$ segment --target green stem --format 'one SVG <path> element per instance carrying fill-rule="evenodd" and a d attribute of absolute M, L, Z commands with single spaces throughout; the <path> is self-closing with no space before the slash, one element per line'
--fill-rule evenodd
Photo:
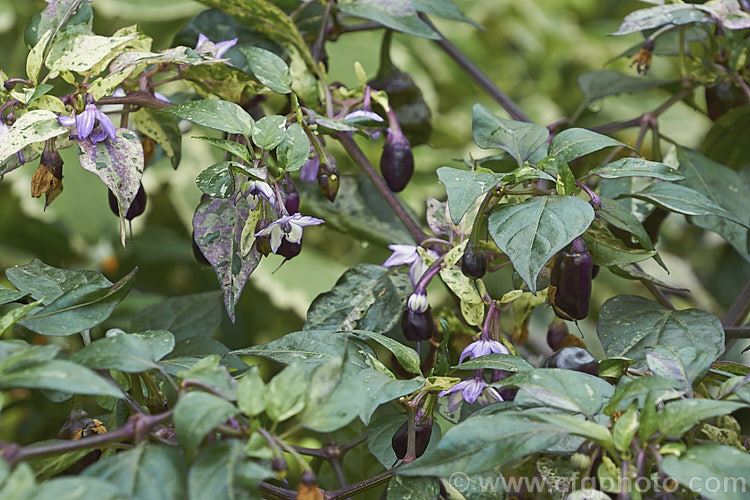
<path fill-rule="evenodd" d="M 91 343 L 90 330 L 91 329 L 86 329 L 82 331 L 81 330 L 80 334 L 82 338 L 83 345 L 86 346 L 90 344 Z"/>

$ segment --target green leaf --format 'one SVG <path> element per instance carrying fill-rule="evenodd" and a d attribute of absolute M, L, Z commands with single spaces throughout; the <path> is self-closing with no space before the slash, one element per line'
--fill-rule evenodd
<path fill-rule="evenodd" d="M 146 346 L 150 353 L 150 359 L 157 361 L 172 352 L 175 347 L 175 338 L 173 334 L 166 330 L 147 330 L 145 331 L 129 334 L 132 336 L 142 341 Z"/>
<path fill-rule="evenodd" d="M 235 439 L 224 439 L 215 442 L 202 449 L 190 468 L 188 475 L 188 491 L 190 500 L 208 500 L 231 499 L 261 498 L 260 493 L 256 489 L 258 482 L 265 478 L 274 476 L 273 472 L 268 468 L 247 459 L 244 454 L 242 441 Z"/>
<path fill-rule="evenodd" d="M 181 160 L 181 146 L 182 134 L 180 130 L 175 116 L 169 113 L 155 109 L 149 108 L 141 108 L 140 110 L 130 115 L 134 125 L 140 133 L 152 139 L 161 146 L 172 164 L 173 168 L 177 168 Z"/>
<path fill-rule="evenodd" d="M 445 186 L 451 218 L 454 224 L 458 224 L 469 209 L 479 197 L 488 192 L 507 175 L 493 172 L 467 171 L 444 166 L 437 169 L 437 174 L 440 181 Z"/>
<path fill-rule="evenodd" d="M 592 416 L 600 412 L 605 402 L 614 392 L 613 386 L 601 379 L 581 372 L 569 370 L 546 368 L 521 371 L 495 385 L 504 387 L 513 386 L 520 388 L 519 397 L 523 391 L 522 399 L 524 406 L 555 408 L 569 412 L 580 413 L 587 416 Z M 518 395 L 515 404 L 520 402 Z"/>
<path fill-rule="evenodd" d="M 137 268 L 108 288 L 92 283 L 84 283 L 60 296 L 51 302 L 45 307 L 22 320 L 21 325 L 37 333 L 58 336 L 74 334 L 93 327 L 106 320 L 128 293 L 133 283 Z"/>
<path fill-rule="evenodd" d="M 680 181 L 685 179 L 685 176 L 678 171 L 662 163 L 650 161 L 644 159 L 629 157 L 599 166 L 589 171 L 586 175 L 597 175 L 603 178 L 610 178 L 631 177 L 638 176 L 655 178 L 667 181 Z"/>
<path fill-rule="evenodd" d="M 470 18 L 464 15 L 458 8 L 452 0 L 410 0 L 416 9 L 417 11 L 437 15 L 452 20 L 464 22 L 481 28 L 481 26 Z"/>
<path fill-rule="evenodd" d="M 44 9 L 32 18 L 24 33 L 24 40 L 28 48 L 36 46 L 40 38 L 49 30 L 56 34 L 62 32 L 90 33 L 93 15 L 91 5 L 73 0 L 63 0 L 55 2 L 48 3 Z"/>
<path fill-rule="evenodd" d="M 246 58 L 250 69 L 255 77 L 264 85 L 274 92 L 281 94 L 287 94 L 292 92 L 292 79 L 288 66 L 284 60 L 272 52 L 259 47 L 241 47 L 238 49 Z"/>
<path fill-rule="evenodd" d="M 407 297 L 413 291 L 408 275 L 378 265 L 361 263 L 356 265 L 344 273 L 331 290 L 316 297 L 308 309 L 304 330 L 361 330 L 379 333 L 387 333 L 400 321 Z"/>
<path fill-rule="evenodd" d="M 93 477 L 104 480 L 108 483 L 117 487 L 122 495 L 132 498 L 157 498 L 167 500 L 181 500 L 185 498 L 186 470 L 183 456 L 176 448 L 172 447 L 142 443 L 133 449 L 121 452 L 98 461 L 84 470 L 81 477 Z"/>
<path fill-rule="evenodd" d="M 738 171 L 748 164 L 748 155 L 750 151 L 747 144 L 743 139 L 742 131 L 750 127 L 750 106 L 745 105 L 730 110 L 716 121 L 706 135 L 701 146 L 702 154 L 714 161 L 727 166 Z M 678 148 L 678 154 L 681 150 L 684 155 L 691 156 L 692 151 Z"/>
<path fill-rule="evenodd" d="M 539 149 L 544 146 L 549 135 L 548 128 L 536 124 L 505 119 L 492 114 L 488 109 L 479 104 L 474 104 L 473 111 L 472 131 L 475 143 L 482 149 L 502 149 L 515 158 L 520 168 Z"/>
<path fill-rule="evenodd" d="M 576 190 L 576 180 L 575 176 L 566 162 L 558 158 L 557 162 L 556 160 L 558 177 L 556 181 L 556 190 L 559 195 L 574 195 Z"/>
<path fill-rule="evenodd" d="M 35 500 L 122 500 L 123 496 L 117 487 L 105 481 L 99 479 L 88 477 L 73 476 L 69 477 L 55 478 L 37 485 L 33 488 L 25 493 L 24 498 L 32 498 Z"/>
<path fill-rule="evenodd" d="M 266 390 L 265 384 L 259 373 L 258 366 L 252 366 L 239 381 L 237 387 L 237 404 L 242 413 L 248 416 L 253 417 L 262 413 L 265 409 L 264 395 Z"/>
<path fill-rule="evenodd" d="M 403 369 L 410 373 L 417 374 L 421 374 L 420 364 L 421 362 L 419 356 L 415 350 L 391 338 L 381 334 L 362 330 L 356 330 L 351 332 L 361 337 L 374 340 L 390 351 L 395 357 L 398 362 Z"/>
<path fill-rule="evenodd" d="M 615 423 L 612 429 L 613 441 L 615 448 L 619 451 L 624 452 L 629 449 L 632 440 L 638 428 L 638 413 L 635 406 L 630 406 L 618 419 Z"/>
<path fill-rule="evenodd" d="M 107 287 L 113 284 L 100 273 L 93 271 L 77 271 L 52 267 L 38 259 L 34 259 L 28 264 L 13 267 L 6 270 L 8 281 L 21 291 L 30 294 L 36 300 L 42 299 L 44 304 L 49 304 L 62 295 L 84 284 L 89 284 Z"/>
<path fill-rule="evenodd" d="M 38 41 L 29 52 L 26 62 L 26 75 L 33 85 L 37 85 L 39 74 L 43 64 L 44 52 L 53 35 L 53 29 L 49 29 L 41 35 Z"/>
<path fill-rule="evenodd" d="M 0 498 L 32 498 L 25 495 L 35 486 L 35 475 L 34 471 L 29 464 L 25 462 L 20 462 L 7 477 L 4 482 L 0 482 Z M 4 459 L 3 462 L 8 467 Z"/>
<path fill-rule="evenodd" d="M 687 178 L 684 184 L 702 194 L 717 206 L 732 214 L 736 220 L 747 222 L 750 211 L 750 186 L 738 173 L 720 164 L 713 162 L 699 153 L 685 148 L 677 148 L 677 157 L 680 164 L 680 170 Z M 750 262 L 750 254 L 748 250 L 748 238 L 749 232 L 746 226 L 738 224 L 724 217 L 704 216 L 694 216 L 689 219 L 692 224 L 716 232 L 726 239 L 743 258 Z"/>
<path fill-rule="evenodd" d="M 435 448 L 427 452 L 414 462 L 405 465 L 398 470 L 398 475 L 448 477 L 455 472 L 470 474 L 482 472 L 535 452 L 543 450 L 560 440 L 565 434 L 558 426 L 545 422 L 536 421 L 530 416 L 513 412 L 505 412 L 497 414 L 471 417 L 448 430 Z"/>
<path fill-rule="evenodd" d="M 251 116 L 241 107 L 235 103 L 217 99 L 205 99 L 186 103 L 169 107 L 165 109 L 180 118 L 188 120 L 200 125 L 233 134 L 240 134 L 246 137 L 250 137 L 254 131 L 255 125 Z"/>
<path fill-rule="evenodd" d="M 44 345 L 40 346 L 36 345 L 26 346 L 20 343 L 15 343 L 11 344 L 12 340 L 4 344 L 6 352 L 4 357 L 0 362 L 0 371 L 7 372 L 13 371 L 28 365 L 44 361 L 52 360 L 60 350 L 60 346 L 48 345 Z"/>
<path fill-rule="evenodd" d="M 177 342 L 193 337 L 203 336 L 210 337 L 218 328 L 222 319 L 221 302 L 217 291 L 206 292 L 168 298 L 135 314 L 132 320 L 131 330 L 139 331 L 148 330 L 167 330 L 173 334 Z"/>
<path fill-rule="evenodd" d="M 546 196 L 530 198 L 517 205 L 503 204 L 495 206 L 490 213 L 488 221 L 489 234 L 498 246 L 510 259 L 516 271 L 526 283 L 532 293 L 536 293 L 536 278 L 543 267 L 555 254 L 588 228 L 594 217 L 594 211 L 590 204 L 579 198 L 568 196 Z"/>
<path fill-rule="evenodd" d="M 604 426 L 584 419 L 584 417 L 557 413 L 552 413 L 540 412 L 533 415 L 533 419 L 539 421 L 549 423 L 558 427 L 572 436 L 578 436 L 594 442 L 603 447 L 609 448 L 613 446 L 613 437 L 609 430 Z"/>
<path fill-rule="evenodd" d="M 641 92 L 675 83 L 673 81 L 650 79 L 628 75 L 615 70 L 599 70 L 580 74 L 577 79 L 578 85 L 584 95 L 586 103 L 591 103 L 605 97 L 624 93 Z"/>
<path fill-rule="evenodd" d="M 388 28 L 423 38 L 439 39 L 439 34 L 419 18 L 416 7 L 409 1 L 379 0 L 340 0 L 337 6 L 338 10 L 343 13 L 377 22 Z"/>
<path fill-rule="evenodd" d="M 243 258 L 241 247 L 241 235 L 245 222 L 251 211 L 246 199 L 240 195 L 227 199 L 209 198 L 201 202 L 196 209 L 193 219 L 194 238 L 202 253 L 211 264 L 215 271 L 223 292 L 224 302 L 229 317 L 234 323 L 235 317 L 235 308 L 241 293 L 250 275 L 260 262 L 261 255 L 255 248 Z"/>
<path fill-rule="evenodd" d="M 0 338 L 16 323 L 42 304 L 42 300 L 39 300 L 13 309 L 2 316 L 0 316 Z"/>
<path fill-rule="evenodd" d="M 618 202 L 606 197 L 600 197 L 601 202 L 601 206 L 597 213 L 602 220 L 610 225 L 633 234 L 645 250 L 656 250 L 648 234 L 638 218 Z"/>
<path fill-rule="evenodd" d="M 658 414 L 659 428 L 662 433 L 668 437 L 680 437 L 692 427 L 702 421 L 716 416 L 727 415 L 737 410 L 749 406 L 744 403 L 703 399 L 683 399 L 668 403 Z"/>
<path fill-rule="evenodd" d="M 210 196 L 216 198 L 226 199 L 233 195 L 235 191 L 235 176 L 232 167 L 241 165 L 233 161 L 224 161 L 208 167 L 199 174 L 196 179 L 196 184 L 201 191 Z"/>
<path fill-rule="evenodd" d="M 625 144 L 609 137 L 586 129 L 578 128 L 571 128 L 563 131 L 552 138 L 549 149 L 549 155 L 558 156 L 568 162 L 583 156 L 600 150 L 604 148 L 617 146 L 630 147 Z"/>
<path fill-rule="evenodd" d="M 143 148 L 139 138 L 135 132 L 126 128 L 117 128 L 116 133 L 116 139 L 102 141 L 95 144 L 87 139 L 76 139 L 79 151 L 79 160 L 82 167 L 98 176 L 107 187 L 116 197 L 120 215 L 121 244 L 125 247 L 126 227 L 124 216 L 130 208 L 140 188 L 144 170 L 144 159 Z"/>
<path fill-rule="evenodd" d="M 521 357 L 508 354 L 496 353 L 491 354 L 467 360 L 458 365 L 451 367 L 454 370 L 470 370 L 472 371 L 480 369 L 499 370 L 514 372 L 527 371 L 535 368 Z"/>
<path fill-rule="evenodd" d="M 606 414 L 611 415 L 616 411 L 624 411 L 634 402 L 636 402 L 636 408 L 643 408 L 647 397 L 651 394 L 655 399 L 655 403 L 679 397 L 684 393 L 678 389 L 682 386 L 678 381 L 667 379 L 657 375 L 645 376 L 634 379 L 630 379 L 626 377 L 620 379 L 616 390 L 604 410 Z"/>
<path fill-rule="evenodd" d="M 698 22 L 707 22 L 712 19 L 707 13 L 703 12 L 692 5 L 678 4 L 672 5 L 660 5 L 655 7 L 638 10 L 626 16 L 619 28 L 611 35 L 624 35 L 653 28 L 657 28 L 666 24 L 671 24 L 677 26 Z"/>
<path fill-rule="evenodd" d="M 249 162 L 251 161 L 247 147 L 235 141 L 202 136 L 193 136 L 193 138 L 201 140 L 230 153 L 239 158 Z M 226 164 L 230 162 L 222 162 Z"/>
<path fill-rule="evenodd" d="M 597 328 L 597 334 L 604 348 L 607 357 L 620 356 L 628 357 L 638 362 L 637 367 L 644 367 L 647 349 L 658 345 L 678 347 L 691 346 L 704 352 L 714 360 L 724 351 L 724 331 L 719 319 L 708 312 L 696 309 L 678 310 L 667 309 L 642 297 L 627 295 L 619 295 L 606 301 L 600 310 Z"/>
<path fill-rule="evenodd" d="M 48 360 L 23 365 L 17 369 L 0 372 L 0 386 L 4 389 L 11 389 L 21 387 L 35 389 L 44 389 L 53 390 L 75 394 L 103 395 L 118 398 L 124 398 L 122 391 L 102 378 L 94 372 L 77 364 L 62 360 Z"/>
<path fill-rule="evenodd" d="M 388 482 L 388 486 L 386 492 L 386 500 L 431 500 L 440 497 L 440 486 L 438 480 L 432 477 L 409 477 L 395 476 Z"/>
<path fill-rule="evenodd" d="M 28 295 L 28 292 L 24 292 L 20 290 L 16 290 L 0 285 L 0 306 L 8 303 L 13 302 L 24 297 Z"/>
<path fill-rule="evenodd" d="M 647 365 L 654 374 L 681 382 L 688 397 L 693 397 L 693 384 L 703 378 L 711 366 L 714 358 L 704 352 L 698 351 L 693 346 L 687 346 L 676 349 L 668 347 L 656 346 L 646 353 Z"/>
<path fill-rule="evenodd" d="M 367 369 L 358 372 L 356 376 L 357 381 L 354 385 L 354 390 L 359 392 L 365 400 L 363 405 L 359 413 L 360 418 L 365 425 L 369 424 L 372 416 L 379 406 L 416 391 L 425 386 L 425 381 L 422 377 L 418 377 L 408 380 L 396 380 L 375 370 Z M 334 392 L 333 397 L 338 395 Z"/>
<path fill-rule="evenodd" d="M 281 169 L 290 172 L 298 170 L 307 162 L 310 152 L 310 142 L 303 128 L 298 123 L 293 123 L 287 128 L 284 138 L 277 148 L 277 160 Z"/>
<path fill-rule="evenodd" d="M 57 37 L 50 49 L 45 61 L 46 66 L 53 72 L 69 71 L 89 76 L 99 74 L 115 57 L 131 48 L 146 50 L 150 49 L 150 39 L 140 33 L 129 28 L 123 28 L 110 37 L 86 34 L 70 33 Z"/>
<path fill-rule="evenodd" d="M 260 148 L 267 151 L 272 150 L 281 144 L 285 137 L 285 129 L 286 117 L 279 115 L 272 115 L 261 118 L 255 125 L 252 135 L 253 143 Z"/>
<path fill-rule="evenodd" d="M 668 183 L 659 182 L 650 185 L 636 193 L 621 195 L 618 199 L 624 197 L 632 197 L 649 202 L 671 211 L 688 215 L 706 215 L 722 217 L 738 223 L 744 227 L 748 227 L 748 222 L 724 209 L 699 192 L 686 186 Z"/>
<path fill-rule="evenodd" d="M 235 383 L 225 366 L 220 366 L 220 356 L 217 354 L 211 354 L 202 358 L 187 370 L 179 371 L 176 375 L 181 378 L 186 380 L 188 379 L 198 381 L 213 388 L 221 396 L 227 399 L 232 400 L 236 399 L 236 394 Z"/>
<path fill-rule="evenodd" d="M 120 333 L 94 341 L 72 355 L 70 360 L 92 369 L 111 369 L 118 370 L 128 373 L 136 373 L 146 371 L 156 367 L 149 348 L 147 344 L 135 336 L 124 333 Z"/>
<path fill-rule="evenodd" d="M 264 394 L 264 401 L 267 415 L 273 422 L 281 422 L 303 411 L 307 402 L 308 384 L 307 376 L 301 362 L 291 363 L 269 381 Z"/>
<path fill-rule="evenodd" d="M 25 113 L 11 126 L 7 133 L 3 135 L 3 139 L 0 143 L 0 163 L 4 161 L 25 147 L 37 142 L 42 142 L 66 133 L 69 129 L 59 124 L 57 120 L 57 115 L 51 111 L 45 110 L 33 110 Z"/>
<path fill-rule="evenodd" d="M 616 237 L 603 225 L 596 219 L 583 235 L 583 239 L 592 255 L 594 264 L 604 267 L 616 265 L 629 264 L 642 261 L 656 254 L 655 250 L 650 250 L 628 247 L 620 239 Z M 622 215 L 630 215 L 627 211 L 623 210 Z M 647 232 L 644 236 L 648 237 Z"/>
<path fill-rule="evenodd" d="M 354 343 L 354 350 L 367 354 L 375 355 L 373 351 L 366 343 L 352 334 L 327 330 L 306 330 L 298 332 L 294 332 L 268 343 L 232 351 L 235 355 L 252 355 L 264 357 L 285 364 L 290 364 L 297 360 L 303 361 L 305 366 L 311 369 L 332 358 L 345 356 L 348 344 Z M 368 367 L 364 357 L 356 358 L 350 356 L 346 361 L 354 364 L 360 368 Z"/>
<path fill-rule="evenodd" d="M 750 470 L 750 455 L 733 447 L 717 444 L 701 444 L 690 448 L 681 457 L 671 456 L 666 456 L 661 464 L 664 472 L 682 484 L 688 486 L 701 496 L 711 500 L 738 500 L 747 498 L 743 479 L 747 476 L 747 470 Z M 716 488 L 717 485 L 725 485 L 726 487 Z"/>
<path fill-rule="evenodd" d="M 200 391 L 191 391 L 180 398 L 175 406 L 173 420 L 178 439 L 184 449 L 187 456 L 192 456 L 202 440 L 210 431 L 230 418 L 238 414 L 239 410 L 229 402 L 216 396 Z"/>

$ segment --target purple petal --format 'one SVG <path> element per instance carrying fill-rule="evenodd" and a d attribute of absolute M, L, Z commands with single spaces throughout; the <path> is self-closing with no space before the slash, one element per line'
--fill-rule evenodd
<path fill-rule="evenodd" d="M 126 96 L 126 91 L 125 93 L 124 89 L 117 87 L 111 95 L 113 97 L 122 97 Z"/>
<path fill-rule="evenodd" d="M 84 112 L 76 116 L 76 125 L 78 136 L 82 139 L 88 138 L 94 127 L 96 120 L 96 106 L 91 104 L 86 106 L 86 108 Z"/>
<path fill-rule="evenodd" d="M 354 118 L 366 118 L 375 121 L 380 122 L 384 121 L 382 117 L 376 113 L 362 109 L 358 109 L 348 114 L 344 117 L 344 120 L 348 120 Z"/>
<path fill-rule="evenodd" d="M 101 127 L 96 129 L 90 134 L 89 138 L 93 144 L 96 144 L 103 141 L 107 138 L 107 134 Z"/>
<path fill-rule="evenodd" d="M 389 249 L 393 250 L 393 254 L 382 264 L 385 267 L 390 267 L 414 263 L 419 257 L 416 246 L 408 245 L 389 245 Z"/>
<path fill-rule="evenodd" d="M 294 213 L 292 223 L 298 226 L 305 227 L 307 226 L 323 224 L 325 221 L 321 219 L 316 218 L 309 216 L 302 216 L 299 214 L 295 214 Z"/>
<path fill-rule="evenodd" d="M 165 95 L 158 92 L 154 92 L 154 97 L 155 97 L 160 100 L 166 102 L 171 103 L 170 99 L 166 96 Z"/>
<path fill-rule="evenodd" d="M 220 58 L 231 48 L 238 42 L 238 38 L 234 38 L 234 39 L 221 42 L 215 44 L 217 49 L 216 58 Z"/>
<path fill-rule="evenodd" d="M 96 118 L 99 123 L 106 134 L 112 140 L 116 140 L 116 131 L 114 125 L 111 120 L 106 114 L 101 111 L 97 109 L 95 113 Z"/>
<path fill-rule="evenodd" d="M 209 41 L 210 41 L 209 38 L 202 33 L 200 33 L 198 39 L 195 49 L 198 49 L 204 42 Z"/>
<path fill-rule="evenodd" d="M 300 172 L 300 180 L 307 183 L 311 183 L 316 181 L 320 163 L 318 156 L 317 155 L 309 160 L 301 167 Z"/>
<path fill-rule="evenodd" d="M 463 399 L 468 403 L 474 403 L 487 385 L 487 383 L 482 379 L 473 378 L 471 382 L 462 392 Z"/>
<path fill-rule="evenodd" d="M 73 126 L 76 122 L 76 120 L 74 117 L 66 116 L 58 116 L 57 120 L 60 124 L 60 125 L 69 127 Z"/>

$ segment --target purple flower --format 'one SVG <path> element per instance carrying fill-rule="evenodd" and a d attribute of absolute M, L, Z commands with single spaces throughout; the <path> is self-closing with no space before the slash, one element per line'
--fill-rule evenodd
<path fill-rule="evenodd" d="M 453 412 L 457 409 L 462 399 L 468 403 L 471 404 L 477 401 L 485 390 L 488 394 L 488 399 L 493 398 L 497 401 L 504 401 L 495 388 L 489 387 L 482 374 L 482 370 L 477 370 L 472 378 L 459 382 L 450 389 L 440 392 L 439 396 L 450 395 L 449 404 L 449 411 Z M 479 402 L 484 406 L 489 401 L 483 400 Z"/>
<path fill-rule="evenodd" d="M 416 246 L 400 244 L 390 245 L 389 246 L 393 253 L 382 265 L 385 267 L 391 267 L 410 264 L 410 276 L 412 284 L 415 286 L 428 267 L 418 252 Z M 436 259 L 438 256 L 433 250 L 427 250 L 427 254 Z"/>
<path fill-rule="evenodd" d="M 423 291 L 416 291 L 410 295 L 407 302 L 408 308 L 413 311 L 419 313 L 424 313 L 429 307 L 429 302 L 426 295 Z"/>
<path fill-rule="evenodd" d="M 267 200 L 271 206 L 275 206 L 275 198 L 273 190 L 266 182 L 260 181 L 251 181 L 249 184 L 249 188 L 247 192 L 248 200 L 251 210 L 255 209 L 260 201 L 260 197 Z"/>
<path fill-rule="evenodd" d="M 74 117 L 59 116 L 58 121 L 61 125 L 70 127 L 76 125 L 77 139 L 82 140 L 89 138 L 94 144 L 105 140 L 108 136 L 110 140 L 116 140 L 116 133 L 115 126 L 107 115 L 97 108 L 96 104 L 87 104 L 84 111 Z"/>
<path fill-rule="evenodd" d="M 320 164 L 320 159 L 316 153 L 312 158 L 308 159 L 306 163 L 301 167 L 300 172 L 300 180 L 304 182 L 309 183 L 316 182 L 319 168 Z"/>
<path fill-rule="evenodd" d="M 467 358 L 475 358 L 494 353 L 510 354 L 509 353 L 508 349 L 500 342 L 490 339 L 486 339 L 480 338 L 480 339 L 468 345 L 463 351 L 459 359 L 459 363 L 461 363 Z"/>
<path fill-rule="evenodd" d="M 323 220 L 308 216 L 303 216 L 296 212 L 295 214 L 282 217 L 270 224 L 264 229 L 255 234 L 256 237 L 270 235 L 271 250 L 276 254 L 281 242 L 282 238 L 291 243 L 300 243 L 303 231 L 303 227 L 325 223 Z"/>
<path fill-rule="evenodd" d="M 207 54 L 214 59 L 221 59 L 224 54 L 237 43 L 238 38 L 216 43 L 213 42 L 207 37 L 200 32 L 196 46 L 194 50 L 199 53 L 203 54 Z"/>

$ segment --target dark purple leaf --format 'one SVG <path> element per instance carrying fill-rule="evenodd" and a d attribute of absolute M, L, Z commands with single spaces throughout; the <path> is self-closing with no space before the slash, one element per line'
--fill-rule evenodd
<path fill-rule="evenodd" d="M 250 212 L 250 207 L 244 197 L 237 195 L 225 199 L 215 198 L 208 198 L 199 203 L 193 218 L 194 239 L 204 256 L 215 270 L 223 291 L 224 302 L 230 319 L 235 322 L 235 308 L 242 290 L 249 276 L 258 264 L 261 256 L 254 245 L 246 257 L 242 258 L 241 243 L 242 230 Z"/>

